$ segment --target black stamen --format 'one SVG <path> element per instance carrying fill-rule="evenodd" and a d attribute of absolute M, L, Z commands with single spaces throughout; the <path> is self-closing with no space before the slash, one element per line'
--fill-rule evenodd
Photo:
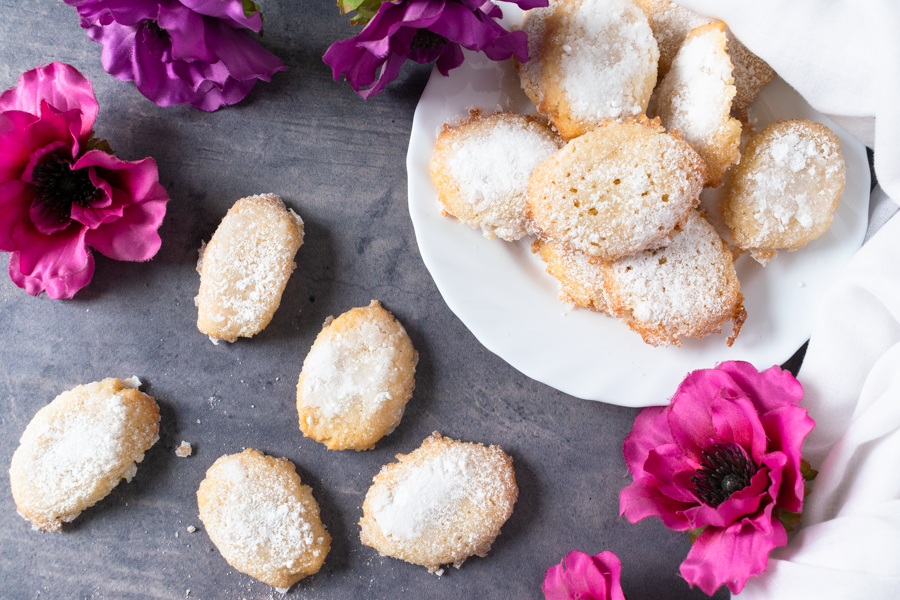
<path fill-rule="evenodd" d="M 165 30 L 161 28 L 156 20 L 147 20 L 146 22 L 148 30 L 161 40 L 168 40 L 170 37 L 169 33 Z"/>
<path fill-rule="evenodd" d="M 433 49 L 447 44 L 449 40 L 442 36 L 427 29 L 419 29 L 413 39 L 410 48 L 411 50 L 426 49 Z"/>
<path fill-rule="evenodd" d="M 754 462 L 738 444 L 715 444 L 702 452 L 703 459 L 701 465 L 690 479 L 695 486 L 694 493 L 701 502 L 713 507 L 717 506 L 726 500 L 734 493 L 748 486 L 752 477 L 758 469 Z"/>
<path fill-rule="evenodd" d="M 86 207 L 99 195 L 100 191 L 91 181 L 87 169 L 71 170 L 71 161 L 63 159 L 53 158 L 35 166 L 32 175 L 35 188 L 33 200 L 41 206 L 42 216 L 47 217 L 54 215 L 59 223 L 66 223 L 71 217 L 71 208 L 74 203 Z"/>

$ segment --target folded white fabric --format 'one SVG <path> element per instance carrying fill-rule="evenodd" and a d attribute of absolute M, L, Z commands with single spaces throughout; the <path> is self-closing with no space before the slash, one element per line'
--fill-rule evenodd
<path fill-rule="evenodd" d="M 875 599 L 900 598 L 900 388 L 900 244 L 900 218 L 891 219 L 850 262 L 816 309 L 810 346 L 799 375 L 805 390 L 803 403 L 817 424 L 804 445 L 804 455 L 820 472 L 805 503 L 800 531 L 789 539 L 787 547 L 771 553 L 767 572 L 748 581 L 740 599 L 856 598 Z"/>
<path fill-rule="evenodd" d="M 896 0 L 766 0 L 741 1 L 703 0 L 675 0 L 682 6 L 698 13 L 725 21 L 734 33 L 748 48 L 766 61 L 818 111 L 837 117 L 836 121 L 867 145 L 875 148 L 875 169 L 881 185 L 891 198 L 900 200 L 900 112 L 897 108 L 900 94 L 900 3 Z M 866 125 L 874 116 L 874 137 Z M 859 119 L 851 120 L 840 117 L 854 117 Z"/>

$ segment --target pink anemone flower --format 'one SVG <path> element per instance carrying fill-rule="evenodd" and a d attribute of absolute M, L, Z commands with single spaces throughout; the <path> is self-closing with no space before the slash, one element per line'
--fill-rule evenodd
<path fill-rule="evenodd" d="M 652 515 L 660 518 L 669 529 L 692 532 L 697 537 L 679 571 L 686 580 L 710 595 L 723 584 L 734 593 L 740 593 L 748 577 L 765 571 L 770 550 L 787 544 L 786 523 L 796 522 L 804 504 L 806 467 L 801 457 L 801 445 L 815 423 L 798 404 L 804 394 L 801 384 L 789 373 L 776 366 L 759 373 L 750 363 L 733 361 L 720 363 L 716 368 L 691 372 L 681 383 L 668 406 L 642 409 L 623 445 L 626 463 L 634 481 L 620 493 L 620 511 L 632 524 Z"/>
<path fill-rule="evenodd" d="M 0 251 L 10 252 L 9 273 L 14 283 L 34 296 L 44 291 L 52 298 L 70 298 L 90 281 L 95 268 L 91 248 L 115 260 L 146 261 L 156 254 L 161 244 L 157 231 L 165 214 L 168 195 L 159 182 L 155 160 L 123 161 L 111 155 L 106 144 L 92 138 L 92 129 L 99 110 L 90 82 L 71 65 L 55 63 L 23 73 L 17 86 L 0 94 Z"/>

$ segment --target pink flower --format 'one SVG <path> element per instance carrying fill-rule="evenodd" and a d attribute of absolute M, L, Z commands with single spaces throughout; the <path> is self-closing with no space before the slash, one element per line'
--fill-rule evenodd
<path fill-rule="evenodd" d="M 131 162 L 119 160 L 107 152 L 109 146 L 91 137 L 93 125 L 99 110 L 90 82 L 70 65 L 55 63 L 22 74 L 18 86 L 0 95 L 0 251 L 10 252 L 9 273 L 14 283 L 34 296 L 45 290 L 51 298 L 69 298 L 89 282 L 95 269 L 90 247 L 115 260 L 146 261 L 156 253 L 161 244 L 157 231 L 165 214 L 168 195 L 158 181 L 157 164 L 150 158 Z"/>
<path fill-rule="evenodd" d="M 258 80 L 270 81 L 272 74 L 287 69 L 280 59 L 260 46 L 248 31 L 259 32 L 263 25 L 258 5 L 248 0 L 65 0 L 66 4 L 76 7 L 82 25 L 90 39 L 103 45 L 102 64 L 108 73 L 123 81 L 133 81 L 141 93 L 160 106 L 187 104 L 206 111 L 237 103 L 249 93 Z"/>
<path fill-rule="evenodd" d="M 790 522 L 802 511 L 805 485 L 801 465 L 801 445 L 815 423 L 798 404 L 803 394 L 802 386 L 792 375 L 776 366 L 760 373 L 747 362 L 725 362 L 712 369 L 694 371 L 686 377 L 667 406 L 642 409 L 623 445 L 626 463 L 635 480 L 620 493 L 620 513 L 633 523 L 650 516 L 659 517 L 671 530 L 682 531 L 703 529 L 680 568 L 684 578 L 710 595 L 724 583 L 734 593 L 740 593 L 748 577 L 765 571 L 770 550 L 786 544 L 786 530 L 781 521 Z"/>
<path fill-rule="evenodd" d="M 626 600 L 620 585 L 621 564 L 614 552 L 606 551 L 593 556 L 577 551 L 568 552 L 561 564 L 548 568 L 542 588 L 546 600 Z"/>
<path fill-rule="evenodd" d="M 488 0 L 397 0 L 384 1 L 362 31 L 354 37 L 336 42 L 328 50 L 322 59 L 332 68 L 335 81 L 343 74 L 361 97 L 367 98 L 382 91 L 386 85 L 397 77 L 404 62 L 409 59 L 422 64 L 434 61 L 443 75 L 462 64 L 464 58 L 461 47 L 484 52 L 491 60 L 502 60 L 515 56 L 521 63 L 528 60 L 526 34 L 521 31 L 509 32 L 495 20 L 503 16 L 501 9 Z M 549 0 L 510 0 L 524 9 L 547 5 Z"/>

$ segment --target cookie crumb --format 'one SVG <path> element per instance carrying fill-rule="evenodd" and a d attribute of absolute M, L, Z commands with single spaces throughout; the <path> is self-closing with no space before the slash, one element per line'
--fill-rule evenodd
<path fill-rule="evenodd" d="M 175 453 L 178 457 L 182 457 L 182 458 L 191 456 L 192 452 L 192 445 L 186 441 L 183 440 L 180 445 L 176 448 Z"/>
<path fill-rule="evenodd" d="M 197 530 L 197 528 L 195 526 L 191 525 L 186 528 L 187 532 L 192 533 L 196 532 Z"/>
<path fill-rule="evenodd" d="M 126 387 L 137 390 L 142 386 L 142 382 L 138 377 L 133 375 L 133 376 L 127 379 L 123 380 L 123 383 Z"/>

